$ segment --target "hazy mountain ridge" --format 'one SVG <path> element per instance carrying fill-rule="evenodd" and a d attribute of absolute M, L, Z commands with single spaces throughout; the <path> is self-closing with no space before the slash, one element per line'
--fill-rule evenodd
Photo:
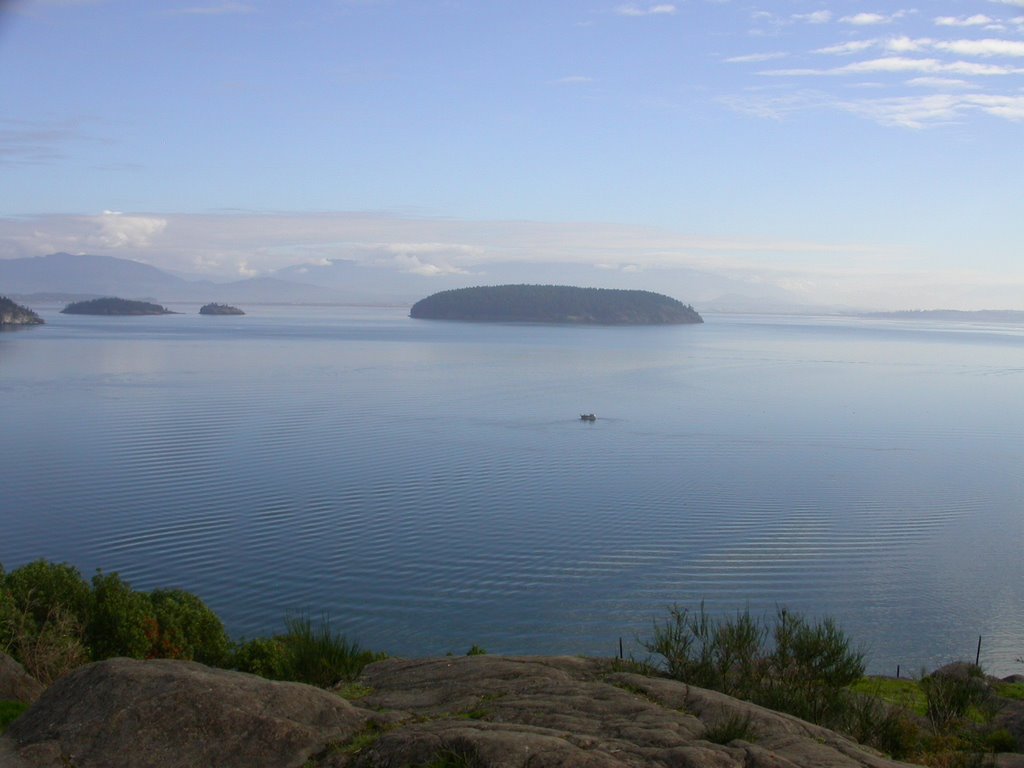
<path fill-rule="evenodd" d="M 110 256 L 57 253 L 44 256 L 0 260 L 0 290 L 29 303 L 68 301 L 109 296 L 157 301 L 254 303 L 411 305 L 425 296 L 445 290 L 495 284 L 568 284 L 598 288 L 653 290 L 675 296 L 704 310 L 754 312 L 813 312 L 821 310 L 778 288 L 766 285 L 752 285 L 718 275 L 685 268 L 623 268 L 575 263 L 498 262 L 476 265 L 470 268 L 418 272 L 388 263 L 336 259 L 321 263 L 294 264 L 263 276 L 221 283 L 206 279 L 188 279 L 138 261 Z"/>
<path fill-rule="evenodd" d="M 0 284 L 7 293 L 25 298 L 34 296 L 93 297 L 115 296 L 136 299 L 156 299 L 160 301 L 223 301 L 265 303 L 331 303 L 338 298 L 329 290 L 270 277 L 259 277 L 223 283 L 206 280 L 187 280 L 141 262 L 109 256 L 56 253 L 45 256 L 0 260 Z"/>

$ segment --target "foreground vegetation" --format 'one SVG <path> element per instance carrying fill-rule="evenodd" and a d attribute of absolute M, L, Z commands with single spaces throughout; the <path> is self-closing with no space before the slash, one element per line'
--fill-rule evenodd
<path fill-rule="evenodd" d="M 1015 735 L 997 724 L 996 717 L 1005 700 L 1024 696 L 1024 684 L 1007 684 L 987 678 L 977 665 L 962 663 L 951 665 L 915 681 L 864 678 L 864 654 L 830 618 L 815 622 L 781 608 L 770 618 L 752 616 L 747 610 L 725 619 L 710 616 L 702 603 L 696 611 L 674 606 L 666 620 L 654 624 L 652 637 L 643 644 L 655 657 L 656 667 L 672 678 L 725 693 L 844 733 L 897 759 L 940 767 L 984 765 L 996 752 L 1015 751 L 1022 746 Z M 728 723 L 731 738 L 737 733 L 749 735 L 750 723 Z"/>
<path fill-rule="evenodd" d="M 333 630 L 326 616 L 315 623 L 307 616 L 287 618 L 283 634 L 232 643 L 220 619 L 198 596 L 182 590 L 161 589 L 148 592 L 136 591 L 116 573 L 98 573 L 88 582 L 74 566 L 38 560 L 5 574 L 0 564 L 0 649 L 19 661 L 33 677 L 46 685 L 84 663 L 116 657 L 143 659 L 162 658 L 192 660 L 218 667 L 254 673 L 272 679 L 299 681 L 327 688 L 355 678 L 366 664 L 384 657 L 365 650 Z"/>
<path fill-rule="evenodd" d="M 619 663 L 626 670 L 649 675 L 664 675 L 699 687 L 712 689 L 837 730 L 896 758 L 942 768 L 987 764 L 995 753 L 1020 749 L 1019 736 L 999 724 L 999 710 L 1010 699 L 1024 699 L 1024 684 L 994 681 L 972 664 L 955 664 L 914 681 L 864 677 L 864 656 L 832 619 L 814 621 L 780 608 L 773 616 L 757 617 L 746 611 L 727 617 L 714 617 L 701 605 L 695 610 L 673 606 L 665 619 L 657 621 L 644 645 L 650 655 L 644 660 Z M 327 617 L 314 621 L 305 615 L 288 618 L 280 635 L 231 642 L 219 618 L 195 595 L 178 589 L 136 591 L 116 574 L 99 572 L 88 582 L 74 566 L 38 560 L 7 573 L 0 564 L 0 649 L 20 661 L 31 675 L 47 685 L 81 664 L 118 656 L 194 660 L 213 666 L 336 689 L 348 697 L 361 695 L 357 678 L 365 666 L 385 655 L 368 651 L 333 630 Z M 758 739 L 750 717 L 720 722 L 705 738 L 718 743 Z M 24 710 L 24 705 L 0 701 L 0 731 Z M 471 655 L 485 652 L 474 644 Z"/>

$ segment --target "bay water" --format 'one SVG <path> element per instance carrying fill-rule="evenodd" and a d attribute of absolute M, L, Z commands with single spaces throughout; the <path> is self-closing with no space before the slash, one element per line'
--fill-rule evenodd
<path fill-rule="evenodd" d="M 118 572 L 136 588 L 179 587 L 200 594 L 237 638 L 279 632 L 287 615 L 329 616 L 333 626 L 368 647 L 410 657 L 464 652 L 474 643 L 493 653 L 616 654 L 620 637 L 630 654 L 674 602 L 726 615 L 745 608 L 770 615 L 780 606 L 815 617 L 833 616 L 867 652 L 870 672 L 911 672 L 974 655 L 981 636 L 981 663 L 996 675 L 1024 670 L 1024 518 L 1024 328 L 1016 326 L 830 317 L 708 316 L 701 326 L 609 327 L 467 324 L 411 320 L 404 308 L 248 307 L 246 317 L 209 317 L 183 305 L 179 315 L 111 318 L 62 315 L 44 307 L 45 326 L 0 334 L 0 562 L 8 570 L 40 557 L 73 563 L 88 577 L 98 568 Z"/>

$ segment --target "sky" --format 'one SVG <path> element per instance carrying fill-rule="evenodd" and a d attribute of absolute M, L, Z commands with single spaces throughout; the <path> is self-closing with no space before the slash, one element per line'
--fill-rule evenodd
<path fill-rule="evenodd" d="M 190 274 L 219 278 L 252 276 L 297 263 L 390 254 L 392 269 L 438 275 L 499 261 L 595 263 L 609 269 L 648 270 L 655 290 L 660 269 L 682 267 L 787 290 L 800 301 L 876 309 L 1024 307 L 1024 0 L 848 0 L 837 2 L 717 0 L 638 1 L 535 0 L 0 0 L 0 259 L 63 251 L 119 256 Z"/>

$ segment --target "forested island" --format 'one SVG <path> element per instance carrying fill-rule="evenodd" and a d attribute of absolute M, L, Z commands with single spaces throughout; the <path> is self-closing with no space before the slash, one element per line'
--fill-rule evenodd
<path fill-rule="evenodd" d="M 18 304 L 6 297 L 0 296 L 0 328 L 12 326 L 34 325 L 43 324 L 44 320 L 40 316 L 30 309 Z"/>
<path fill-rule="evenodd" d="M 456 320 L 475 322 L 516 322 L 621 325 L 683 324 L 703 323 L 703 319 L 692 307 L 665 295 L 639 290 L 607 289 L 549 285 L 502 285 L 465 288 L 441 291 L 416 302 L 411 309 L 410 317 L 420 319 Z"/>
<path fill-rule="evenodd" d="M 200 308 L 199 313 L 203 315 L 245 315 L 244 311 L 236 307 L 224 304 L 216 303 L 209 303 Z"/>
<path fill-rule="evenodd" d="M 175 313 L 158 304 L 142 301 L 124 299 L 112 297 L 107 297 L 69 303 L 60 313 L 67 314 L 75 314 L 113 316 L 131 316 L 152 315 L 175 314 Z"/>

